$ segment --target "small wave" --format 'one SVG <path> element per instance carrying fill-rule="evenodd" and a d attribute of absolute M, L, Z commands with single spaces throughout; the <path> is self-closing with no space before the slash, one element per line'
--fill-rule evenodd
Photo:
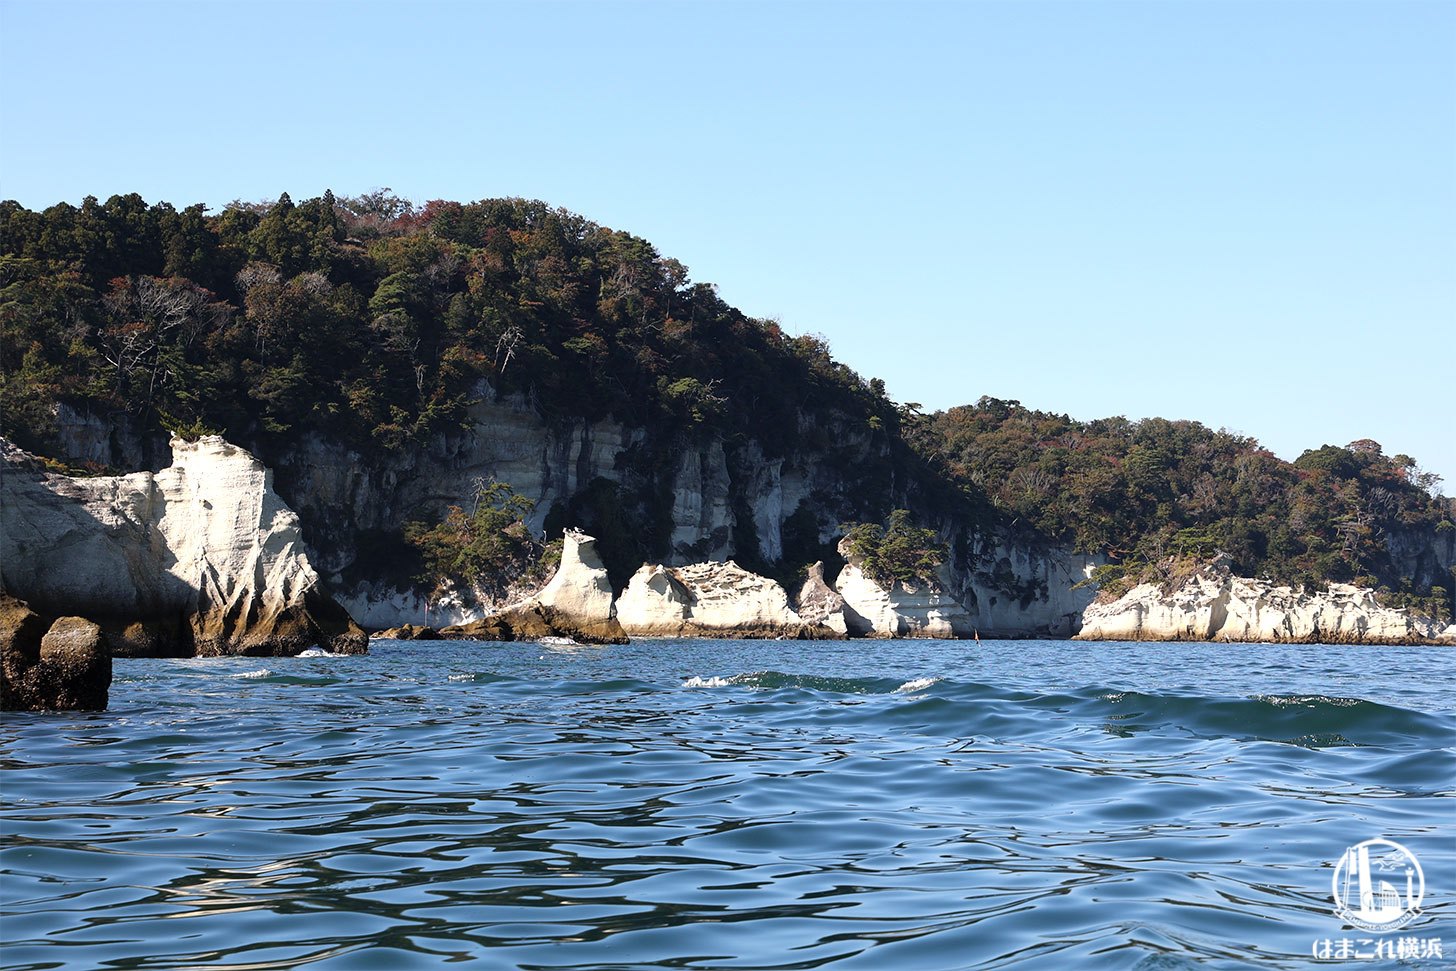
<path fill-rule="evenodd" d="M 309 648 L 296 655 L 296 657 L 303 658 L 339 658 L 349 656 L 344 654 L 332 652 L 317 648 Z"/>
<path fill-rule="evenodd" d="M 233 674 L 232 677 L 242 679 L 262 679 L 271 676 L 273 672 L 269 669 L 265 668 L 261 668 L 253 671 L 246 671 Z"/>
<path fill-rule="evenodd" d="M 529 680 L 521 682 L 509 677 L 489 672 L 460 672 L 447 673 L 446 680 L 452 683 L 463 683 L 487 685 L 496 684 L 504 684 L 523 687 L 532 690 L 538 690 L 542 686 L 537 682 Z"/>
<path fill-rule="evenodd" d="M 938 682 L 940 678 L 919 678 L 908 681 L 886 678 L 846 678 L 809 674 L 795 674 L 769 670 L 738 674 L 727 677 L 690 677 L 683 682 L 683 687 L 709 687 L 714 688 L 737 686 L 768 691 L 790 689 L 846 694 L 882 694 L 917 691 Z"/>
<path fill-rule="evenodd" d="M 681 687 L 690 688 L 708 687 L 712 688 L 723 687 L 736 683 L 734 678 L 711 677 L 705 678 L 695 676 L 684 681 Z"/>
<path fill-rule="evenodd" d="M 1105 717 L 1109 729 L 1121 732 L 1175 729 L 1206 737 L 1227 737 L 1282 742 L 1313 748 L 1358 745 L 1400 745 L 1442 737 L 1450 732 L 1450 721 L 1434 714 L 1357 698 L 1314 694 L 1262 694 L 1243 698 L 1097 690 L 1092 693 L 1102 707 L 1082 710 Z M 1042 708 L 1055 701 L 1059 709 L 1063 699 L 1045 697 L 1037 701 Z M 1074 712 L 1080 707 L 1074 693 L 1067 707 Z"/>
<path fill-rule="evenodd" d="M 1363 699 L 1334 696 L 1314 695 L 1254 695 L 1251 700 L 1271 704 L 1277 707 L 1300 706 L 1313 707 L 1321 705 L 1327 705 L 1335 707 L 1353 707 L 1364 703 Z"/>

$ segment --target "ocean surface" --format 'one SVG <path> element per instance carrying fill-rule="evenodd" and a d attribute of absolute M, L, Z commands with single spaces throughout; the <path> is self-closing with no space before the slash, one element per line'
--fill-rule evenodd
<path fill-rule="evenodd" d="M 1344 925 L 1332 912 L 1331 877 L 1347 846 L 1378 836 L 1399 842 L 1419 858 L 1427 884 L 1422 916 L 1388 937 L 1425 940 L 1426 957 L 1335 964 L 1446 968 L 1456 962 L 1456 654 L 1448 649 L 1025 642 L 738 642 L 659 640 L 602 649 L 527 644 L 374 642 L 370 657 L 117 661 L 109 712 L 65 715 L 6 714 L 0 724 L 0 965 L 7 969 L 736 968 L 774 969 L 1135 968 L 1311 967 L 1318 942 L 1382 938 Z"/>

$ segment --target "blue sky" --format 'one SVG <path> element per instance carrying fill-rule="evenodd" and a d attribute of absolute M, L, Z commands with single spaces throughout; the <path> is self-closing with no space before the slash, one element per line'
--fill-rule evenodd
<path fill-rule="evenodd" d="M 356 193 L 385 185 L 413 199 L 533 196 L 645 237 L 746 312 L 827 337 L 837 356 L 866 376 L 884 377 L 894 398 L 939 409 L 989 394 L 1076 416 L 1186 417 L 1254 436 L 1281 456 L 1367 437 L 1415 458 L 1456 487 L 1456 28 L 1456 2 L 1406 2 L 744 3 L 86 3 L 0 1 L 0 195 L 34 207 L 127 191 L 176 204 Z"/>

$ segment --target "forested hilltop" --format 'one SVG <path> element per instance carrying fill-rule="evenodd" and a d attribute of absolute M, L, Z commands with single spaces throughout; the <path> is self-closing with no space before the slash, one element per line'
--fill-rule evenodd
<path fill-rule="evenodd" d="M 359 197 L 231 204 L 218 214 L 122 196 L 35 211 L 0 202 L 0 425 L 5 436 L 44 456 L 63 457 L 56 422 L 59 404 L 146 432 L 219 433 L 274 459 L 307 434 L 370 455 L 421 447 L 468 424 L 467 412 L 482 395 L 525 402 L 546 424 L 609 419 L 654 433 L 622 454 L 642 466 L 640 495 L 630 501 L 594 481 L 569 512 L 590 527 L 622 537 L 619 572 L 664 549 L 671 526 L 652 511 L 653 469 L 673 462 L 684 443 L 714 438 L 744 465 L 816 448 L 830 454 L 848 428 L 863 445 L 841 471 L 843 496 L 796 524 L 786 508 L 781 549 L 761 550 L 750 533 L 733 537 L 739 560 L 786 576 L 825 554 L 833 516 L 885 523 L 896 506 L 1006 529 L 1109 558 L 1100 578 L 1111 586 L 1173 574 L 1222 550 L 1242 573 L 1294 583 L 1341 580 L 1382 588 L 1388 598 L 1451 614 L 1451 566 L 1418 541 L 1454 530 L 1452 502 L 1437 497 L 1410 457 L 1386 457 L 1373 441 L 1323 447 L 1285 463 L 1247 439 L 1189 422 L 1076 421 L 992 399 L 927 417 L 889 401 L 879 380 L 866 380 L 832 358 L 825 342 L 742 314 L 644 240 L 539 202 L 511 199 L 415 206 L 382 190 Z"/>
<path fill-rule="evenodd" d="M 66 400 L 118 409 L 184 433 L 212 431 L 246 440 L 308 426 L 355 444 L 390 448 L 458 421 L 479 379 L 487 378 L 498 394 L 526 393 L 543 414 L 755 430 L 771 448 L 786 444 L 799 406 L 824 397 L 869 419 L 897 415 L 881 391 L 831 359 L 822 339 L 786 336 L 774 322 L 751 319 L 720 300 L 713 285 L 689 282 L 686 268 L 641 239 L 538 202 L 510 198 L 465 204 L 435 201 L 419 209 L 384 192 L 339 201 L 330 194 L 295 205 L 285 193 L 274 205 L 234 203 L 211 217 L 198 205 L 180 211 L 130 195 L 34 212 L 2 202 L 6 430 L 26 445 L 45 450 L 54 402 Z"/>
<path fill-rule="evenodd" d="M 1188 421 L 1107 419 L 1083 421 L 1023 407 L 1019 402 L 984 397 L 974 405 L 941 411 L 911 425 L 911 440 L 955 481 L 985 489 L 998 509 L 1075 550 L 1105 554 L 1110 561 L 1095 574 L 1105 590 L 1118 593 L 1138 581 L 1169 582 L 1223 552 L 1236 574 L 1307 586 L 1331 580 L 1379 589 L 1388 604 L 1412 604 L 1443 619 L 1451 617 L 1453 580 L 1450 558 L 1423 552 L 1428 543 L 1449 550 L 1456 532 L 1456 502 L 1438 495 L 1439 480 L 1406 455 L 1387 456 L 1373 439 L 1308 450 L 1291 463 L 1280 459 L 1249 438 Z"/>

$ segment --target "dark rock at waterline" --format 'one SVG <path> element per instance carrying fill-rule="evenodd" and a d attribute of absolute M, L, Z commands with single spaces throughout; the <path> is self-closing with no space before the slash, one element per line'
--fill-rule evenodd
<path fill-rule="evenodd" d="M 112 673 L 112 660 L 107 638 L 99 625 L 82 617 L 62 617 L 49 624 L 23 602 L 7 596 L 0 596 L 0 710 L 104 710 L 107 705 Z"/>
<path fill-rule="evenodd" d="M 433 627 L 407 624 L 374 633 L 370 637 L 380 639 L 390 639 L 406 641 L 414 641 L 437 640 L 442 639 L 441 632 Z"/>
<path fill-rule="evenodd" d="M 471 623 L 444 628 L 439 632 L 444 638 L 501 641 L 536 640 L 546 636 L 570 638 L 581 644 L 624 644 L 630 641 L 615 617 L 590 619 L 574 615 L 539 602 L 530 602 Z"/>
<path fill-rule="evenodd" d="M 8 685 L 13 671 L 17 673 L 38 663 L 40 659 L 40 644 L 50 625 L 26 604 L 10 596 L 0 595 L 0 669 L 5 673 L 5 684 Z"/>

